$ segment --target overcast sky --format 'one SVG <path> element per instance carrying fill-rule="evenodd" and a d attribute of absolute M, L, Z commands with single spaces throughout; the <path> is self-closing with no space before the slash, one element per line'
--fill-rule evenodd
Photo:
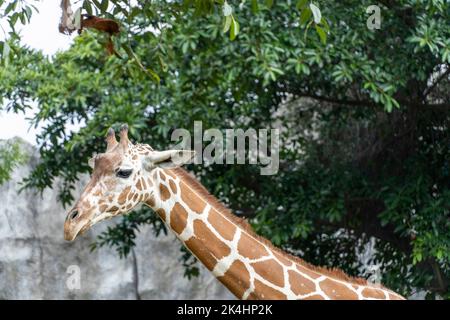
<path fill-rule="evenodd" d="M 58 26 L 61 13 L 59 5 L 60 0 L 47 0 L 35 3 L 40 13 L 34 13 L 31 19 L 31 23 L 21 28 L 22 42 L 33 48 L 41 50 L 47 55 L 51 55 L 55 53 L 59 50 L 64 50 L 68 48 L 72 42 L 72 38 L 77 35 L 69 36 L 59 33 Z M 0 110 L 0 139 L 7 139 L 15 136 L 19 136 L 33 144 L 35 143 L 35 136 L 39 129 L 29 129 L 29 125 L 25 118 L 31 117 L 36 110 L 32 110 L 25 115 L 22 114 L 18 115 L 4 112 Z M 0 39 L 3 41 L 4 35 L 0 33 Z"/>

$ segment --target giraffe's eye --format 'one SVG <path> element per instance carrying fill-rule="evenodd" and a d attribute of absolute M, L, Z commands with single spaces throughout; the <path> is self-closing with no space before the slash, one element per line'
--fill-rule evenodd
<path fill-rule="evenodd" d="M 127 178 L 131 175 L 132 171 L 132 169 L 117 169 L 116 172 L 116 176 L 120 178 Z"/>

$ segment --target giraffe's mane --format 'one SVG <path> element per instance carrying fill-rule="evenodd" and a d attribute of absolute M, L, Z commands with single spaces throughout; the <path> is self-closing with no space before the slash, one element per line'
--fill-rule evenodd
<path fill-rule="evenodd" d="M 210 194 L 208 190 L 191 174 L 182 168 L 175 168 L 170 170 L 193 190 L 203 197 L 204 200 L 220 213 L 233 222 L 251 236 L 260 242 L 266 245 L 275 252 L 312 271 L 344 281 L 349 283 L 361 285 L 367 285 L 369 284 L 367 280 L 359 277 L 353 277 L 348 275 L 340 269 L 336 268 L 330 268 L 318 266 L 309 263 L 299 257 L 289 253 L 277 247 L 269 240 L 257 234 L 246 220 L 237 216 L 214 196 Z"/>

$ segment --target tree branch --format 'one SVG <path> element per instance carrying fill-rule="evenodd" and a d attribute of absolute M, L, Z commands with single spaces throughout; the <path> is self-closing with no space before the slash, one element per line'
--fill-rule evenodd
<path fill-rule="evenodd" d="M 439 83 L 440 82 L 447 76 L 450 75 L 450 66 L 447 66 L 447 70 L 438 77 L 431 86 L 426 89 L 423 94 L 423 97 L 426 98 Z"/>
<path fill-rule="evenodd" d="M 301 97 L 306 97 L 321 101 L 330 103 L 335 104 L 352 106 L 365 107 L 381 107 L 382 105 L 369 100 L 355 100 L 341 99 L 329 97 L 322 96 L 314 94 L 306 93 L 297 93 Z M 411 106 L 419 108 L 424 108 L 435 109 L 441 111 L 450 111 L 450 103 L 439 103 L 433 104 L 416 102 L 400 99 L 396 101 L 398 101 L 401 105 Z"/>
<path fill-rule="evenodd" d="M 355 100 L 341 99 L 329 97 L 322 96 L 310 93 L 299 93 L 297 94 L 301 97 L 306 97 L 334 104 L 348 105 L 351 106 L 361 106 L 372 107 L 377 105 L 373 102 L 368 100 Z"/>

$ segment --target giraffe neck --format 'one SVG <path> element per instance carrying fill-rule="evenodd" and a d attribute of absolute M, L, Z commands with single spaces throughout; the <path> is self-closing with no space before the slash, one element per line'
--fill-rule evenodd
<path fill-rule="evenodd" d="M 351 278 L 336 272 L 314 267 L 274 247 L 266 240 L 256 235 L 241 221 L 210 195 L 198 182 L 182 169 L 163 170 L 159 168 L 153 172 L 154 196 L 146 204 L 153 208 L 165 223 L 194 255 L 239 299 L 401 299 L 402 297 L 389 290 L 377 285 L 370 284 L 365 281 Z"/>

